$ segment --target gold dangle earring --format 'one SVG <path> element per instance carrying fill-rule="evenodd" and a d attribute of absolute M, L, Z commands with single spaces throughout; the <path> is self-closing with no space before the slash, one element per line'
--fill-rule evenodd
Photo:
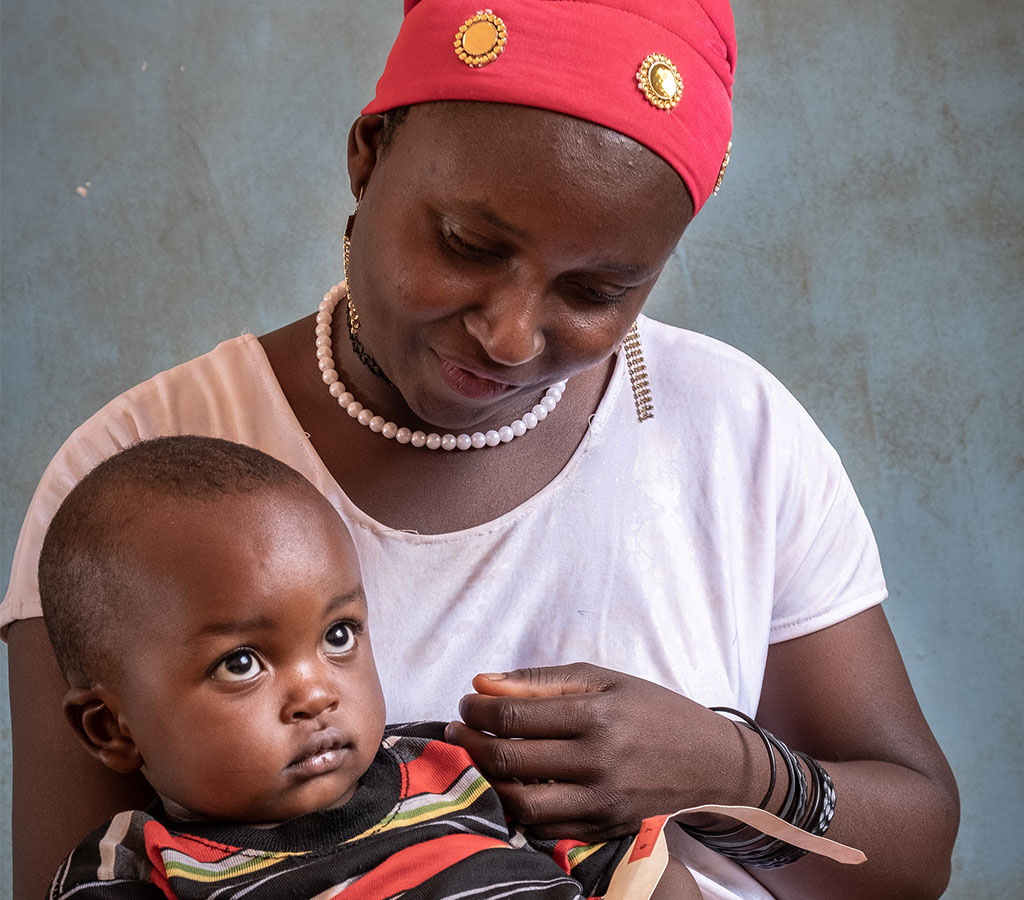
<path fill-rule="evenodd" d="M 368 353 L 358 335 L 360 324 L 359 316 L 352 299 L 352 290 L 349 283 L 350 245 L 352 232 L 363 194 L 361 187 L 355 209 L 348 219 L 343 239 L 343 272 L 346 284 L 347 306 L 347 320 L 351 346 L 359 360 L 371 373 L 380 378 L 389 385 L 394 386 L 373 356 Z"/>
<path fill-rule="evenodd" d="M 638 422 L 643 422 L 654 417 L 652 393 L 649 382 L 637 324 L 634 320 L 621 346 L 625 354 Z"/>
<path fill-rule="evenodd" d="M 359 329 L 359 317 L 352 300 L 352 292 L 348 280 L 350 261 L 350 245 L 352 232 L 363 194 L 363 188 L 360 188 L 360 192 L 353 212 L 348 218 L 343 238 L 343 273 L 346 283 L 348 328 L 351 336 L 355 337 Z"/>

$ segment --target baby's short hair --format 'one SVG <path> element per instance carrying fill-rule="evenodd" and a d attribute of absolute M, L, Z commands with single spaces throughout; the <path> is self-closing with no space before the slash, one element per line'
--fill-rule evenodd
<path fill-rule="evenodd" d="M 94 467 L 67 495 L 49 525 L 40 554 L 38 574 L 40 596 L 46 627 L 63 674 L 71 686 L 86 686 L 108 665 L 119 644 L 120 631 L 130 627 L 123 609 L 132 595 L 132 524 L 149 496 L 171 498 L 190 503 L 210 502 L 228 496 L 275 488 L 316 490 L 303 476 L 289 466 L 254 448 L 217 438 L 185 435 L 157 438 L 138 442 Z"/>

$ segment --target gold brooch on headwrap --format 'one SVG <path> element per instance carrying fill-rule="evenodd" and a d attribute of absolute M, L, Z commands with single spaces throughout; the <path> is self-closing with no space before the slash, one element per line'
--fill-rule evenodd
<path fill-rule="evenodd" d="M 669 58 L 661 54 L 651 54 L 644 59 L 636 75 L 639 88 L 650 103 L 657 108 L 668 111 L 677 105 L 682 95 L 683 85 L 679 71 Z"/>
<path fill-rule="evenodd" d="M 467 65 L 473 67 L 481 67 L 495 60 L 502 53 L 507 41 L 507 30 L 503 21 L 490 10 L 479 10 L 462 25 L 455 36 L 454 46 L 457 56 Z"/>

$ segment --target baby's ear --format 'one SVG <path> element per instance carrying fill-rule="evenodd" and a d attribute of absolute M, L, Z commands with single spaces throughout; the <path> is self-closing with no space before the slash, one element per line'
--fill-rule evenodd
<path fill-rule="evenodd" d="M 123 774 L 134 772 L 141 768 L 143 761 L 130 735 L 120 724 L 116 715 L 107 703 L 101 692 L 93 688 L 72 687 L 65 696 L 63 703 L 64 714 L 82 743 L 91 755 L 110 769 Z"/>

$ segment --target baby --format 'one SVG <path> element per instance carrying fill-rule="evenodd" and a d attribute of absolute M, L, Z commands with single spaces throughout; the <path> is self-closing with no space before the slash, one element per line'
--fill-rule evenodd
<path fill-rule="evenodd" d="M 385 707 L 371 649 L 366 605 L 353 541 L 334 509 L 299 473 L 259 451 L 214 438 L 183 436 L 141 442 L 102 463 L 72 490 L 50 524 L 39 563 L 40 592 L 50 637 L 68 684 L 64 713 L 90 754 L 118 773 L 141 771 L 160 798 L 145 811 L 124 811 L 88 836 L 57 871 L 50 897 L 311 898 L 464 897 L 573 898 L 604 895 L 617 868 L 625 868 L 631 837 L 596 845 L 531 840 L 506 824 L 498 797 L 462 749 L 443 742 L 440 722 L 385 727 Z M 684 867 L 673 861 L 654 897 L 700 898 L 699 890 Z"/>

